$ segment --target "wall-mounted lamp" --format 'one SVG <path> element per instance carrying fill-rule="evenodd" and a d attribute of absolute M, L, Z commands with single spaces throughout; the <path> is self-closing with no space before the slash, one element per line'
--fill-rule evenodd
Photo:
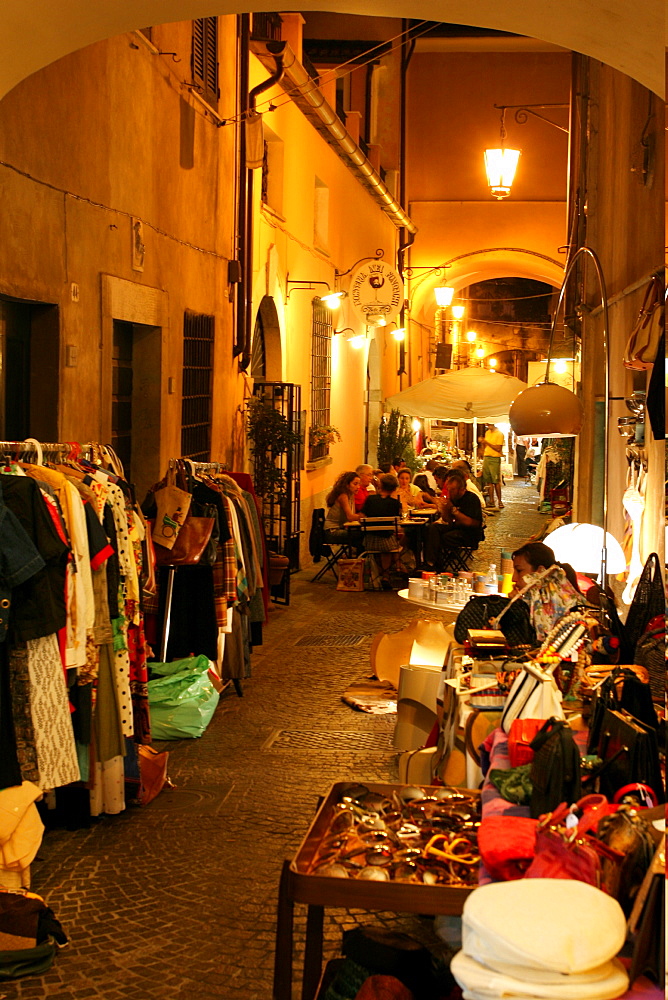
<path fill-rule="evenodd" d="M 473 330 L 469 330 L 466 334 L 466 338 L 469 343 L 473 344 L 475 341 L 477 336 L 477 332 Z"/>
<path fill-rule="evenodd" d="M 475 356 L 481 359 L 484 357 L 485 353 L 485 349 L 483 347 L 479 347 L 475 349 Z"/>
<path fill-rule="evenodd" d="M 443 308 L 448 306 L 451 304 L 455 290 L 452 286 L 438 286 L 434 288 L 434 293 L 438 307 Z"/>
<path fill-rule="evenodd" d="M 345 339 L 353 348 L 358 349 L 363 346 L 367 339 L 366 334 L 360 334 L 351 327 L 346 327 L 333 331 L 333 336 L 349 332 L 353 335 Z"/>
<path fill-rule="evenodd" d="M 453 305 L 451 308 L 451 312 L 454 320 L 461 321 L 465 315 L 466 307 L 462 305 Z"/>
<path fill-rule="evenodd" d="M 406 329 L 403 327 L 398 327 L 394 330 L 391 330 L 390 333 L 398 342 L 404 341 L 406 336 Z"/>
<path fill-rule="evenodd" d="M 509 195 L 519 160 L 520 150 L 505 148 L 506 131 L 505 126 L 505 106 L 501 109 L 500 126 L 500 147 L 487 149 L 484 153 L 485 167 L 489 187 L 492 195 L 498 200 L 504 199 Z"/>
<path fill-rule="evenodd" d="M 343 299 L 347 296 L 347 292 L 343 291 L 332 291 L 320 297 L 322 302 L 331 310 L 333 311 L 338 309 Z"/>
<path fill-rule="evenodd" d="M 300 290 L 315 291 L 314 286 L 324 285 L 327 290 L 326 293 L 320 296 L 320 301 L 332 311 L 338 309 L 343 298 L 347 297 L 347 292 L 343 291 L 332 291 L 328 282 L 317 280 L 299 280 L 287 279 L 286 283 L 287 287 L 286 302 L 293 291 Z"/>
<path fill-rule="evenodd" d="M 418 433 L 421 429 L 422 423 L 417 417 L 412 420 L 411 426 L 414 433 Z"/>
<path fill-rule="evenodd" d="M 491 369 L 495 369 L 496 368 L 498 364 L 498 360 L 495 358 L 490 358 L 488 364 Z"/>

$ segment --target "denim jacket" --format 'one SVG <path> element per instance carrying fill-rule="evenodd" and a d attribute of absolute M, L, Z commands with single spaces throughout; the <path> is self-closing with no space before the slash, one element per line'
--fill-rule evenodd
<path fill-rule="evenodd" d="M 24 582 L 45 566 L 45 562 L 31 539 L 14 514 L 4 504 L 0 485 L 0 641 L 5 641 L 11 602 L 11 592 L 14 587 Z"/>

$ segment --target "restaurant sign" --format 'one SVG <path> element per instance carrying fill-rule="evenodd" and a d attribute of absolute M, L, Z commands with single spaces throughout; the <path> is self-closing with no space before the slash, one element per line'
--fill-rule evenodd
<path fill-rule="evenodd" d="M 404 286 L 399 274 L 382 260 L 373 260 L 363 264 L 356 269 L 351 278 L 349 296 L 353 310 L 359 319 L 369 326 L 382 325 L 396 319 L 404 303 Z"/>

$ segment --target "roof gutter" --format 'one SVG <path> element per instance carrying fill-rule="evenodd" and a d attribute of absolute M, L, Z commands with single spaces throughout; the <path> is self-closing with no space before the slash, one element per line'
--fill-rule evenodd
<path fill-rule="evenodd" d="M 282 42 L 267 42 L 251 41 L 251 50 L 267 68 L 273 69 L 276 64 L 275 56 L 278 46 L 282 51 L 284 72 L 281 82 L 284 89 L 342 159 L 353 171 L 397 228 L 404 228 L 411 233 L 417 233 L 417 228 L 387 187 L 359 146 L 355 142 L 334 110 L 324 97 L 321 91 L 295 56 L 289 45 Z"/>

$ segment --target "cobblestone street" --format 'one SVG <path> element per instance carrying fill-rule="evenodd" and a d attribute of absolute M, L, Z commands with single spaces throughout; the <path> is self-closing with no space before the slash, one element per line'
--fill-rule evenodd
<path fill-rule="evenodd" d="M 311 820 L 318 799 L 334 781 L 396 781 L 396 759 L 391 743 L 395 716 L 358 714 L 340 700 L 347 685 L 368 673 L 370 638 L 380 630 L 395 631 L 416 616 L 416 607 L 390 593 L 337 593 L 331 574 L 315 585 L 309 582 L 313 569 L 293 576 L 290 607 L 272 607 L 263 645 L 252 654 L 252 678 L 245 682 L 243 699 L 227 688 L 209 728 L 201 739 L 170 744 L 170 776 L 175 785 L 147 807 L 96 820 L 90 830 L 48 832 L 33 867 L 33 886 L 55 910 L 71 940 L 47 975 L 0 986 L 0 997 L 125 1000 L 271 999 L 276 901 L 282 861 L 293 855 Z M 541 529 L 546 517 L 537 513 L 535 488 L 517 480 L 504 489 L 505 508 L 489 519 L 486 540 L 476 554 L 475 570 L 500 562 L 500 548 L 513 549 Z M 419 934 L 430 933 L 427 919 L 335 909 L 325 913 L 326 959 L 338 953 L 342 930 L 358 923 L 380 922 Z M 297 906 L 297 950 L 303 942 L 305 908 Z M 333 645 L 331 639 L 360 636 L 358 645 Z"/>

